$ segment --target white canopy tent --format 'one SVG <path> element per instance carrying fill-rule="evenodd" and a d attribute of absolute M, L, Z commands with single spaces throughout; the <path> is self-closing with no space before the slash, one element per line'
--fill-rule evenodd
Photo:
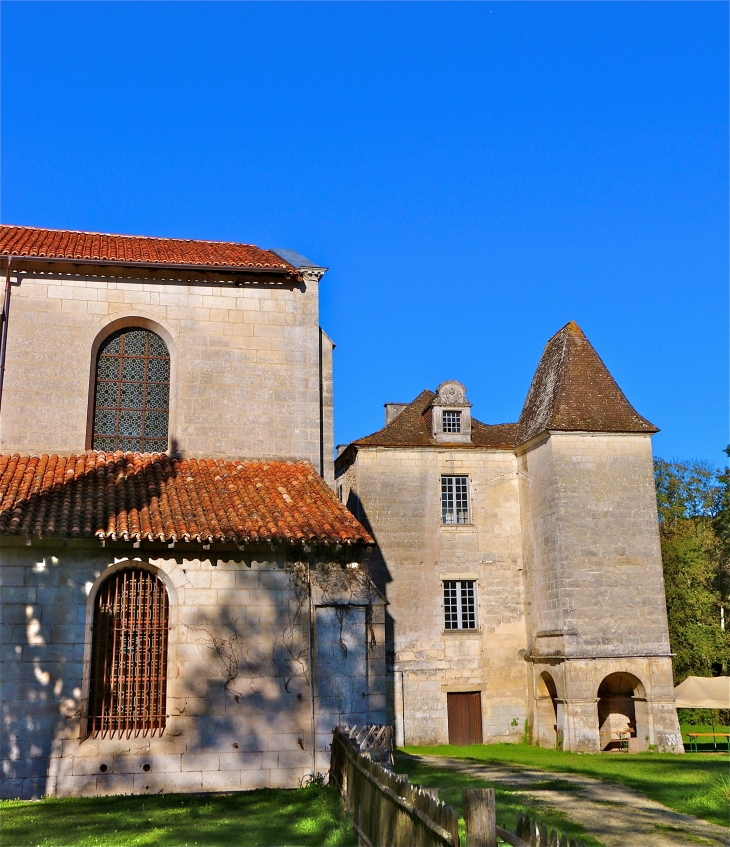
<path fill-rule="evenodd" d="M 675 687 L 676 707 L 681 708 L 716 709 L 730 709 L 730 676 L 714 677 L 714 678 L 691 676 Z"/>

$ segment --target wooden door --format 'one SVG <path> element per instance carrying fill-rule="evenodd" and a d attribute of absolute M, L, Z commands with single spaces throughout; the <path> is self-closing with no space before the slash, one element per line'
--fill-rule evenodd
<path fill-rule="evenodd" d="M 449 744 L 460 745 L 479 744 L 483 742 L 482 730 L 481 697 L 481 692 L 463 692 L 458 693 L 447 693 L 448 728 Z"/>

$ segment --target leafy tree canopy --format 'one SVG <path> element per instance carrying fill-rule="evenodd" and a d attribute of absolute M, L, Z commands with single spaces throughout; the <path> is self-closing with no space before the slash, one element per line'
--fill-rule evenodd
<path fill-rule="evenodd" d="M 670 641 L 674 657 L 675 684 L 690 675 L 705 676 L 729 674 L 730 646 L 730 619 L 722 625 L 723 614 L 727 616 L 730 550 L 730 472 L 699 461 L 670 461 L 655 459 L 655 475 Z"/>

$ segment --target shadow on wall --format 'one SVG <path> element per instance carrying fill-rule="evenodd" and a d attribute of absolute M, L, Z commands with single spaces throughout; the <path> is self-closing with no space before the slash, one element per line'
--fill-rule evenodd
<path fill-rule="evenodd" d="M 236 569 L 227 569 L 230 589 L 218 588 L 216 605 L 180 606 L 168 657 L 167 723 L 161 739 L 133 733 L 129 745 L 113 744 L 94 755 L 64 763 L 63 772 L 83 777 L 83 793 L 111 793 L 130 790 L 130 774 L 140 770 L 139 756 L 148 758 L 150 774 L 138 790 L 175 790 L 155 768 L 155 755 L 184 755 L 187 770 L 216 771 L 201 788 L 214 791 L 237 787 L 235 771 L 260 771 L 245 788 L 271 784 L 268 779 L 292 782 L 312 770 L 308 595 L 305 587 L 296 587 L 288 567 L 254 570 L 242 561 L 243 581 Z M 2 578 L 29 583 L 23 586 L 4 586 L 4 621 L 2 691 L 3 731 L 2 735 L 3 797 L 37 798 L 54 789 L 47 776 L 58 772 L 59 756 L 71 757 L 88 743 L 87 753 L 97 746 L 94 737 L 78 743 L 82 720 L 82 691 L 87 604 L 93 578 L 109 568 L 109 553 L 78 555 L 64 566 L 67 550 L 42 558 L 27 548 L 14 548 L 17 567 L 2 567 Z M 366 610 L 354 606 L 350 615 L 326 610 L 331 644 L 313 645 L 313 650 L 327 660 L 327 673 L 338 677 L 336 686 L 320 681 L 327 695 L 318 708 L 317 723 L 329 733 L 336 722 L 363 713 L 361 685 L 367 685 L 367 673 L 355 674 L 356 699 L 347 680 L 348 653 L 339 654 L 344 643 L 353 664 L 367 666 Z M 190 568 L 190 559 L 165 551 L 165 560 Z M 145 568 L 145 561 L 129 561 L 130 567 Z M 215 572 L 210 559 L 197 565 Z M 19 602 L 7 603 L 8 589 Z M 105 757 L 103 773 L 96 758 Z"/>
<path fill-rule="evenodd" d="M 82 690 L 84 647 L 83 636 L 87 596 L 92 583 L 74 579 L 74 574 L 64 575 L 57 555 L 40 555 L 19 547 L 3 550 L 3 566 L 0 571 L 3 606 L 2 671 L 0 680 L 3 726 L 0 742 L 3 798 L 44 796 L 46 789 L 49 759 L 61 754 L 63 741 L 78 736 Z"/>

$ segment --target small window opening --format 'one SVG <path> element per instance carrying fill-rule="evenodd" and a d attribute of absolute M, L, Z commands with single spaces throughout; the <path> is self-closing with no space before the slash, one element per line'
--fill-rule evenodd
<path fill-rule="evenodd" d="M 443 431 L 445 433 L 461 433 L 461 411 L 443 411 L 442 415 Z"/>

